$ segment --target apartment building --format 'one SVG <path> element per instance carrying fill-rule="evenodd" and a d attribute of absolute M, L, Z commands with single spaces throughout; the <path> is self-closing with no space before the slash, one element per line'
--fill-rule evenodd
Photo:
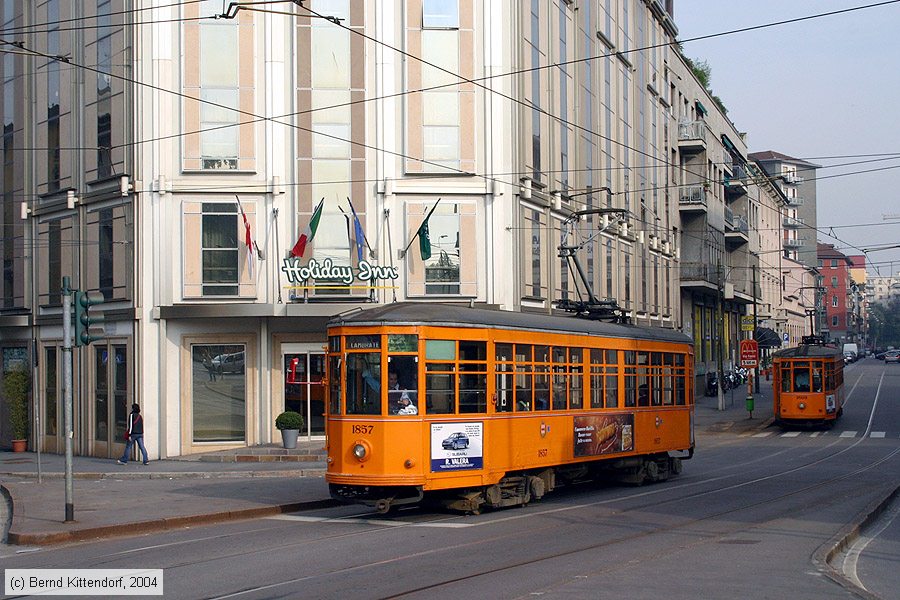
<path fill-rule="evenodd" d="M 850 258 L 838 250 L 831 244 L 818 243 L 818 259 L 821 264 L 819 268 L 821 286 L 825 289 L 823 296 L 825 319 L 825 326 L 821 332 L 824 337 L 838 343 L 851 342 L 856 340 L 859 332 L 855 312 L 851 286 L 855 285 L 849 273 L 853 263 Z"/>
<path fill-rule="evenodd" d="M 759 265 L 760 192 L 741 137 L 668 42 L 676 38 L 672 1 L 615 1 L 412 0 L 388 3 L 315 0 L 270 11 L 215 0 L 167 5 L 135 0 L 122 12 L 109 1 L 3 1 L 4 28 L 22 41 L 21 52 L 4 55 L 4 270 L 0 333 L 5 370 L 23 364 L 34 366 L 33 443 L 50 452 L 62 450 L 62 280 L 103 295 L 104 339 L 74 350 L 75 451 L 104 458 L 120 454 L 127 406 L 141 403 L 151 455 L 166 457 L 268 442 L 274 439 L 274 416 L 288 407 L 307 416 L 307 437 L 322 436 L 325 323 L 335 313 L 401 300 L 472 303 L 508 310 L 553 312 L 558 299 L 579 299 L 585 290 L 557 249 L 563 242 L 575 246 L 594 294 L 614 300 L 636 324 L 681 329 L 696 340 L 698 380 L 714 366 L 720 342 L 730 365 L 740 336 L 739 318 L 754 301 L 753 273 L 769 282 Z M 721 333 L 716 326 L 719 298 L 723 313 Z M 96 27 L 65 27 L 88 20 Z"/>

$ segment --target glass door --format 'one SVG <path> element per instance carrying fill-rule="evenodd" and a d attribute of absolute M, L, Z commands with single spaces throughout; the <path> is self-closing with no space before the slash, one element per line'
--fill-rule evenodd
<path fill-rule="evenodd" d="M 93 380 L 95 389 L 93 397 L 93 456 L 112 458 L 120 456 L 124 449 L 124 433 L 130 408 L 129 400 L 128 355 L 126 344 L 108 343 L 110 344 L 97 344 L 90 347 L 93 352 Z"/>
<path fill-rule="evenodd" d="M 325 391 L 323 383 L 325 372 L 325 354 L 319 345 L 297 344 L 283 344 L 282 350 L 284 409 L 297 412 L 303 415 L 306 429 L 300 433 L 308 438 L 324 436 L 325 432 L 324 414 L 325 410 Z"/>

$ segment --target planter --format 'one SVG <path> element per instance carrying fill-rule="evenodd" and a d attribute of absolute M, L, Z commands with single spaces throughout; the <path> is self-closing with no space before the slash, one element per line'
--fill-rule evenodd
<path fill-rule="evenodd" d="M 27 440 L 22 439 L 20 440 L 12 440 L 12 452 L 23 452 L 27 451 Z"/>
<path fill-rule="evenodd" d="M 297 446 L 297 441 L 299 433 L 299 430 L 295 429 L 283 429 L 279 431 L 281 431 L 283 442 L 283 447 L 286 449 L 295 449 Z"/>

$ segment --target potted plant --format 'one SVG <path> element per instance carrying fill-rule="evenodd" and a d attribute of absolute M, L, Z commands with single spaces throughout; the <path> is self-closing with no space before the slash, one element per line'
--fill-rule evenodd
<path fill-rule="evenodd" d="M 3 391 L 9 410 L 9 420 L 11 428 L 13 452 L 24 452 L 27 448 L 27 439 L 29 431 L 28 406 L 28 392 L 30 385 L 30 374 L 24 369 L 17 369 L 6 373 L 3 379 Z"/>
<path fill-rule="evenodd" d="M 291 449 L 296 448 L 299 431 L 304 427 L 304 420 L 302 414 L 292 411 L 285 411 L 276 418 L 275 424 L 277 429 L 281 431 L 283 443 L 285 449 Z"/>

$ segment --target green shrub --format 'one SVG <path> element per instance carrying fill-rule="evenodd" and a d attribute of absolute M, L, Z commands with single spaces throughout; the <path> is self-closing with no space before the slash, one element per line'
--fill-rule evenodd
<path fill-rule="evenodd" d="M 287 411 L 280 414 L 276 419 L 276 428 L 280 430 L 302 430 L 304 425 L 304 420 L 302 415 L 296 412 L 291 411 Z"/>
<path fill-rule="evenodd" d="M 28 407 L 28 394 L 31 376 L 26 369 L 16 369 L 5 374 L 3 381 L 3 391 L 9 410 L 9 419 L 13 440 L 28 439 L 29 430 Z"/>

